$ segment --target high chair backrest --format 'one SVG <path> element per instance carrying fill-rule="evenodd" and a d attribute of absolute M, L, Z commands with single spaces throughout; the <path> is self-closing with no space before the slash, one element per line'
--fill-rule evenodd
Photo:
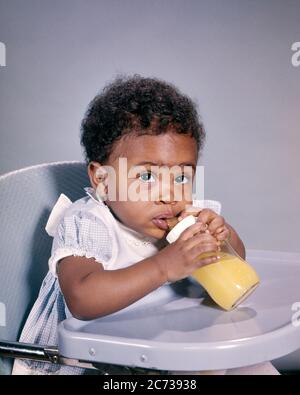
<path fill-rule="evenodd" d="M 17 340 L 25 320 L 37 296 L 42 280 L 48 269 L 48 260 L 50 256 L 52 239 L 44 230 L 50 211 L 61 193 L 65 194 L 73 201 L 85 196 L 84 187 L 89 185 L 86 166 L 83 162 L 59 162 L 33 166 L 19 170 L 0 176 L 0 222 L 1 226 L 0 237 L 0 339 L 13 341 Z M 0 360 L 0 373 L 9 373 L 10 363 L 6 360 Z"/>

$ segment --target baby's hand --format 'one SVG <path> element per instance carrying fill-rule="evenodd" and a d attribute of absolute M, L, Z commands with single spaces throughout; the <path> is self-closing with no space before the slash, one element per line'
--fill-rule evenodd
<path fill-rule="evenodd" d="M 216 213 L 212 210 L 208 209 L 197 209 L 196 207 L 192 207 L 187 210 L 182 211 L 180 215 L 179 220 L 184 218 L 189 215 L 193 215 L 197 217 L 197 222 L 202 223 L 205 231 L 215 237 L 217 241 L 230 240 L 230 231 L 226 224 L 225 219 L 221 216 Z M 201 230 L 203 231 L 203 227 Z"/>
<path fill-rule="evenodd" d="M 200 221 L 184 230 L 177 240 L 160 251 L 156 256 L 157 261 L 162 271 L 166 281 L 177 281 L 190 275 L 196 270 L 201 267 L 208 264 L 214 263 L 218 260 L 217 253 L 219 250 L 219 242 L 217 242 L 216 238 L 208 233 L 200 232 L 203 225 Z M 205 257 L 200 258 L 201 254 L 205 254 Z"/>

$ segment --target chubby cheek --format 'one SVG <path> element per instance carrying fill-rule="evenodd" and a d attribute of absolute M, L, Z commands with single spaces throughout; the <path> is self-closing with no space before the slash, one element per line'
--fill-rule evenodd
<path fill-rule="evenodd" d="M 127 226 L 132 228 L 137 231 L 141 232 L 145 226 L 147 222 L 147 213 L 149 213 L 149 205 L 145 202 L 132 202 L 128 201 L 126 202 L 115 202 L 111 207 L 119 220 Z"/>
<path fill-rule="evenodd" d="M 153 208 L 150 206 L 153 206 L 153 203 L 145 201 L 146 202 L 141 201 L 137 202 L 132 202 L 128 204 L 127 211 L 126 216 L 127 214 L 128 221 L 129 221 L 137 227 L 141 232 L 146 225 L 147 227 L 150 220 L 151 212 L 153 212 Z"/>
<path fill-rule="evenodd" d="M 130 226 L 135 230 L 140 233 L 146 236 L 151 236 L 160 239 L 165 235 L 165 231 L 158 228 L 152 221 L 152 217 L 154 217 L 157 212 L 158 208 L 155 202 L 140 202 L 138 205 L 137 203 L 126 213 L 128 226 Z M 131 213 L 131 217 L 129 219 L 128 215 L 129 211 Z"/>

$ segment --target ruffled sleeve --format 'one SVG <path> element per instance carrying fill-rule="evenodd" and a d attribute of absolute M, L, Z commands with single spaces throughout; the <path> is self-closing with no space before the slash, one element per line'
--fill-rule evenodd
<path fill-rule="evenodd" d="M 81 211 L 77 211 L 66 214 L 57 227 L 54 237 L 51 256 L 49 260 L 49 270 L 57 277 L 56 271 L 58 261 L 67 256 L 84 256 L 88 258 L 93 258 L 100 263 L 106 268 L 112 257 L 113 243 L 113 239 L 108 227 L 101 219 L 90 213 Z"/>

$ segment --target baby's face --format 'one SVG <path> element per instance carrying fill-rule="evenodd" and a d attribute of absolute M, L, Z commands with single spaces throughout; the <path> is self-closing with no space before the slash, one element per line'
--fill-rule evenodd
<path fill-rule="evenodd" d="M 197 160 L 197 145 L 195 139 L 188 135 L 171 132 L 155 136 L 148 135 L 138 136 L 128 135 L 117 143 L 109 161 L 104 166 L 110 165 L 115 171 L 116 180 L 109 176 L 108 181 L 108 192 L 112 192 L 111 188 L 115 188 L 116 194 L 114 199 L 109 195 L 107 200 L 105 201 L 117 219 L 125 225 L 144 235 L 153 237 L 157 239 L 162 239 L 168 231 L 166 223 L 163 219 L 159 221 L 155 217 L 163 215 L 176 216 L 192 203 L 192 189 Z M 123 158 L 121 162 L 118 158 Z"/>

